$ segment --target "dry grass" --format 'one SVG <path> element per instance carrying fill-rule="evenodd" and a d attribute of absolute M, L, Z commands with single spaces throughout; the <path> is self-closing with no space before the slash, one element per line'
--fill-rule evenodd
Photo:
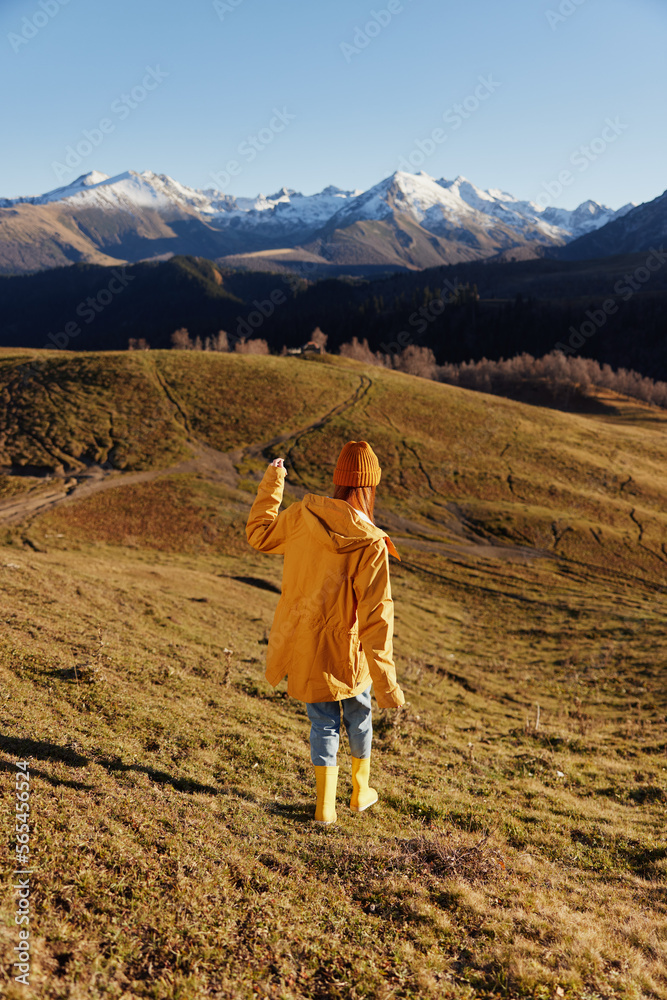
<path fill-rule="evenodd" d="M 416 873 L 422 873 L 425 869 L 441 879 L 461 878 L 471 884 L 488 881 L 492 875 L 497 875 L 499 867 L 504 870 L 506 866 L 499 851 L 488 846 L 488 834 L 472 843 L 462 839 L 454 840 L 441 834 L 431 837 L 423 835 L 401 843 L 400 848 L 407 862 L 408 867 Z"/>
<path fill-rule="evenodd" d="M 343 748 L 336 827 L 312 825 L 314 787 L 304 708 L 263 681 L 264 644 L 276 603 L 281 563 L 248 550 L 242 530 L 259 461 L 250 452 L 238 455 L 238 488 L 192 475 L 168 475 L 71 501 L 8 531 L 0 553 L 0 750 L 8 784 L 17 758 L 31 760 L 35 855 L 33 994 L 48 1000 L 249 998 L 535 998 L 663 1000 L 667 997 L 667 843 L 665 836 L 667 761 L 664 632 L 667 590 L 654 539 L 618 522 L 618 550 L 582 541 L 520 554 L 539 504 L 578 533 L 577 517 L 609 533 L 624 509 L 630 474 L 659 530 L 667 490 L 662 477 L 667 446 L 662 425 L 556 415 L 387 372 L 354 405 L 324 426 L 286 443 L 293 494 L 318 484 L 319 468 L 350 430 L 379 444 L 389 487 L 378 502 L 404 560 L 391 566 L 397 617 L 396 656 L 409 704 L 399 713 L 376 711 L 372 775 L 381 802 L 360 816 L 347 811 L 351 769 Z M 309 422 L 359 385 L 359 365 L 285 362 L 292 385 L 302 375 L 314 386 Z M 0 949 L 7 1000 L 27 995 L 7 978 L 15 936 L 11 887 L 7 881 L 2 894 Z M 500 484 L 503 442 L 511 430 L 524 496 Z M 604 481 L 604 453 L 615 447 L 625 479 Z M 8 795 L 0 824 L 5 844 L 13 843 Z M 563 513 L 575 495 L 588 505 L 585 514 Z M 267 358 L 234 360 L 247 375 Z M 478 516 L 474 527 L 457 513 L 465 502 Z M 344 391 L 324 391 L 333 370 Z M 128 438 L 127 453 L 139 454 L 139 443 Z M 557 485 L 553 510 L 544 498 Z"/>

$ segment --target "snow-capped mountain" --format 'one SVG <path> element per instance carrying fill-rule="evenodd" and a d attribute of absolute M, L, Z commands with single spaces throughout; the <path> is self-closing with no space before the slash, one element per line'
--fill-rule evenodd
<path fill-rule="evenodd" d="M 98 208 L 109 209 L 130 207 L 157 208 L 176 205 L 197 210 L 205 210 L 209 202 L 205 196 L 181 185 L 167 176 L 158 176 L 147 170 L 141 174 L 130 171 L 111 177 L 98 171 L 93 171 L 79 177 L 69 185 L 55 189 L 43 195 L 0 200 L 0 207 L 9 207 L 21 204 L 44 205 L 60 202 L 74 208 Z"/>
<path fill-rule="evenodd" d="M 586 233 L 562 249 L 562 255 L 565 259 L 572 260 L 588 259 L 592 257 L 634 253 L 659 249 L 662 255 L 667 236 L 667 191 L 651 201 L 640 204 L 621 216 L 611 220 L 607 225 Z"/>
<path fill-rule="evenodd" d="M 309 196 L 284 187 L 274 194 L 247 198 L 235 197 L 211 188 L 194 190 L 163 174 L 129 171 L 112 177 L 94 170 L 65 186 L 38 196 L 0 199 L 0 270 L 22 270 L 81 260 L 136 260 L 171 253 L 192 253 L 253 267 L 263 255 L 262 266 L 279 250 L 281 264 L 303 258 L 305 254 L 326 264 L 404 268 L 414 268 L 488 257 L 515 249 L 535 255 L 541 247 L 560 247 L 626 214 L 634 205 L 615 210 L 588 200 L 573 210 L 546 208 L 495 189 L 482 190 L 463 177 L 437 180 L 425 173 L 411 174 L 399 171 L 365 191 L 330 187 Z M 29 245 L 14 253 L 9 245 L 24 238 Z"/>
<path fill-rule="evenodd" d="M 207 221 L 216 221 L 222 224 L 230 224 L 241 219 L 249 226 L 267 223 L 270 218 L 276 225 L 284 222 L 302 225 L 321 225 L 334 215 L 344 199 L 358 195 L 360 191 L 346 192 L 332 186 L 313 196 L 306 196 L 284 187 L 277 193 L 267 196 L 261 194 L 254 198 L 235 197 L 221 193 L 215 189 L 199 190 L 186 187 L 168 176 L 148 171 L 141 173 L 130 171 L 111 177 L 96 170 L 79 177 L 69 185 L 38 196 L 0 199 L 0 207 L 9 207 L 19 204 L 43 205 L 55 202 L 68 203 L 70 207 L 107 209 L 134 206 L 154 208 L 177 207 L 186 211 L 194 211 Z"/>
<path fill-rule="evenodd" d="M 443 223 L 463 227 L 471 223 L 489 230 L 499 223 L 531 239 L 542 237 L 544 242 L 564 242 L 595 229 L 632 208 L 631 203 L 616 211 L 591 201 L 586 202 L 573 211 L 551 208 L 545 209 L 532 201 L 521 201 L 509 194 L 498 190 L 481 190 L 461 175 L 452 181 L 444 179 L 436 180 L 423 172 L 415 175 L 401 172 L 397 172 L 340 209 L 336 221 L 345 221 L 354 215 L 358 218 L 381 219 L 390 214 L 392 207 L 410 214 L 423 228 L 438 233 Z"/>

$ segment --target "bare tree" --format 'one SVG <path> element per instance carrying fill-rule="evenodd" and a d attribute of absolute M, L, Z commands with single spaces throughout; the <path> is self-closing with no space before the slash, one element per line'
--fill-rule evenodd
<path fill-rule="evenodd" d="M 434 378 L 436 371 L 435 355 L 430 348 L 416 345 L 408 345 L 401 353 L 397 366 L 401 371 L 418 376 L 426 378 Z"/>
<path fill-rule="evenodd" d="M 184 326 L 174 331 L 171 336 L 171 343 L 173 348 L 183 350 L 192 350 L 194 346 L 188 330 Z"/>
<path fill-rule="evenodd" d="M 235 353 L 243 354 L 266 355 L 270 353 L 267 341 L 259 338 L 252 338 L 248 340 L 240 338 L 235 344 L 234 349 Z"/>
<path fill-rule="evenodd" d="M 316 345 L 323 352 L 325 348 L 329 337 L 323 332 L 318 325 L 311 334 L 310 338 L 310 342 Z"/>
<path fill-rule="evenodd" d="M 352 341 L 342 344 L 338 350 L 341 356 L 376 365 L 379 365 L 383 363 L 379 354 L 372 353 L 366 338 L 360 343 L 357 337 L 354 335 Z"/>
<path fill-rule="evenodd" d="M 484 358 L 479 361 L 456 364 L 447 363 L 436 367 L 435 376 L 441 381 L 467 388 L 511 396 L 519 393 L 527 384 L 542 388 L 546 385 L 554 397 L 567 403 L 571 393 L 586 393 L 593 387 L 604 388 L 663 407 L 667 406 L 667 383 L 650 379 L 632 370 L 621 368 L 616 371 L 607 363 L 601 365 L 596 360 L 577 356 L 567 356 L 560 351 L 553 351 L 538 359 L 525 352 L 513 358 L 494 361 Z"/>
<path fill-rule="evenodd" d="M 213 338 L 213 350 L 223 352 L 227 352 L 230 350 L 229 339 L 225 330 L 219 330 L 217 334 Z"/>

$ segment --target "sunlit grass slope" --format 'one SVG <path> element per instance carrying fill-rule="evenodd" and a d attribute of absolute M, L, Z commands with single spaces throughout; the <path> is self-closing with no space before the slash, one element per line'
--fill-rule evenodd
<path fill-rule="evenodd" d="M 271 455 L 287 448 L 292 480 L 306 489 L 327 490 L 337 450 L 347 437 L 366 435 L 379 453 L 384 467 L 381 506 L 395 513 L 409 515 L 437 531 L 458 528 L 462 522 L 498 539 L 519 542 L 608 568 L 629 577 L 638 574 L 661 579 L 667 567 L 665 500 L 667 481 L 664 457 L 667 413 L 617 400 L 610 403 L 610 417 L 566 414 L 464 390 L 334 358 L 317 361 L 173 351 L 94 355 L 34 352 L 24 355 L 0 354 L 0 386 L 8 411 L 0 417 L 0 465 L 78 468 L 97 461 L 120 471 L 163 467 L 187 454 L 187 440 L 194 438 L 219 450 L 239 452 L 240 469 L 256 471 L 259 448 L 280 437 L 320 424 L 264 451 Z"/>
<path fill-rule="evenodd" d="M 83 463 L 108 461 L 116 469 L 141 469 L 160 466 L 184 453 L 184 443 L 190 429 L 220 449 L 238 447 L 291 428 L 294 421 L 311 422 L 325 409 L 343 400 L 358 381 L 358 375 L 334 370 L 328 373 L 303 366 L 295 383 L 293 372 L 283 359 L 194 352 L 110 352 L 103 354 L 35 351 L 17 352 L 0 350 L 0 398 L 6 410 L 0 410 L 0 464 L 10 464 L 77 468 Z"/>
<path fill-rule="evenodd" d="M 34 832 L 33 993 L 41 998 L 360 997 L 667 998 L 667 700 L 665 693 L 667 422 L 662 412 L 607 396 L 608 414 L 582 416 L 536 408 L 330 357 L 309 360 L 172 352 L 91 355 L 1 352 L 0 463 L 16 474 L 0 478 L 0 506 L 62 483 L 62 497 L 38 514 L 5 524 L 0 554 L 0 743 L 8 788 L 16 759 L 31 759 Z M 281 562 L 248 549 L 243 529 L 258 477 L 274 454 L 287 456 L 287 504 L 309 490 L 327 493 L 338 448 L 349 438 L 370 440 L 382 460 L 377 520 L 390 531 L 403 560 L 392 564 L 397 666 L 409 703 L 401 713 L 377 712 L 372 774 L 381 802 L 362 816 L 349 813 L 350 767 L 343 742 L 337 826 L 321 829 L 311 823 L 314 787 L 304 708 L 263 681 L 265 643 L 278 596 Z M 7 998 L 27 995 L 9 976 L 15 937 L 11 884 L 4 880 L 0 934 Z M 75 480 L 96 464 L 105 477 L 86 495 Z M 13 843 L 10 793 L 0 819 L 8 851 Z M 63 471 L 46 483 L 35 474 L 44 467 Z"/>

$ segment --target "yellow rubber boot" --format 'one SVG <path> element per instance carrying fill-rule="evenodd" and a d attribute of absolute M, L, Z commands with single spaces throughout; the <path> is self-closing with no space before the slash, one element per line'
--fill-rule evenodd
<path fill-rule="evenodd" d="M 333 824 L 337 821 L 336 806 L 336 795 L 339 766 L 315 766 L 317 800 L 314 819 L 316 823 Z"/>
<path fill-rule="evenodd" d="M 378 794 L 376 790 L 369 786 L 370 762 L 370 757 L 365 759 L 358 759 L 352 756 L 352 772 L 353 790 L 350 805 L 351 810 L 357 812 L 363 811 L 374 804 L 378 801 Z"/>

